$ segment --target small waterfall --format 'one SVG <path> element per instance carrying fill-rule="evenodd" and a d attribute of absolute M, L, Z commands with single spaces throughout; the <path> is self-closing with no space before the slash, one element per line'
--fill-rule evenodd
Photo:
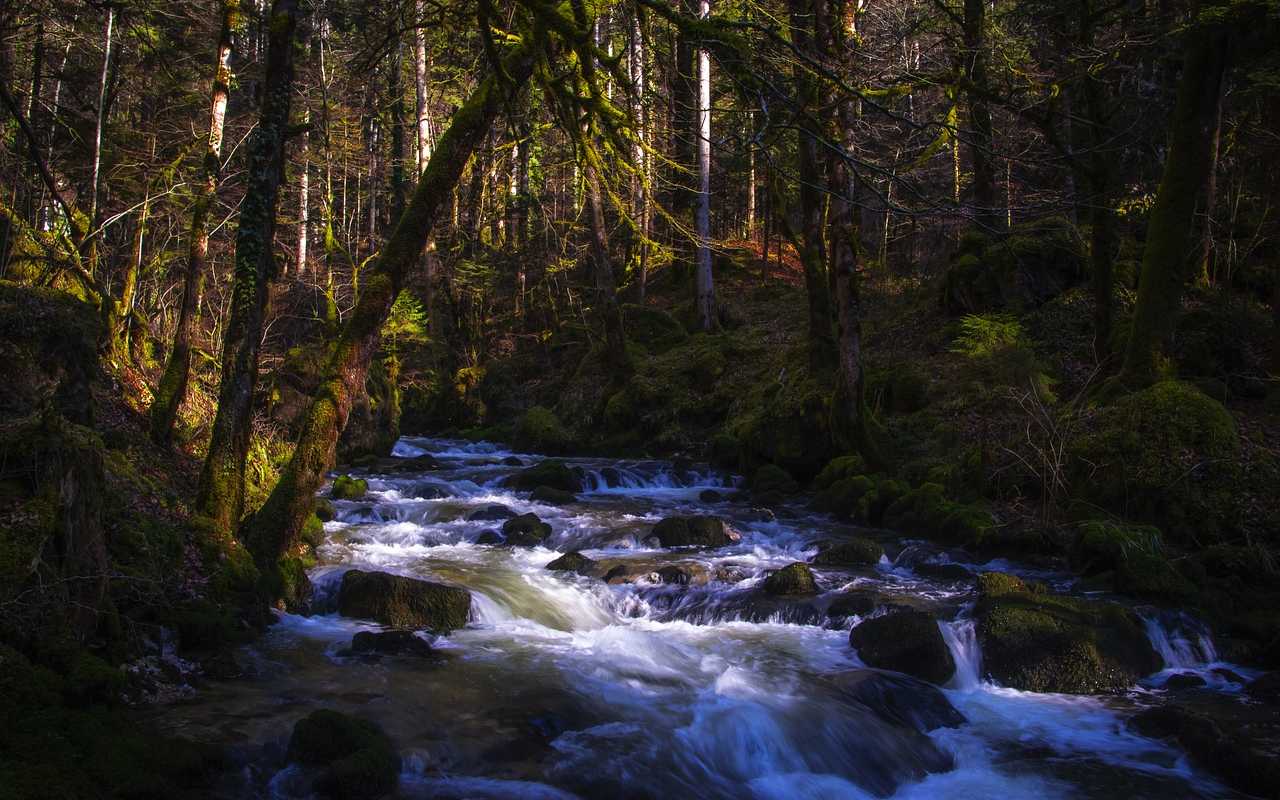
<path fill-rule="evenodd" d="M 1218 656 L 1208 629 L 1200 622 L 1181 612 L 1160 614 L 1144 617 L 1145 629 L 1153 647 L 1163 660 L 1165 669 L 1197 669 L 1218 661 Z"/>
<path fill-rule="evenodd" d="M 956 671 L 948 687 L 966 691 L 971 691 L 981 686 L 981 651 L 976 636 L 975 623 L 973 619 L 960 619 L 950 622 L 938 622 L 944 639 L 955 661 Z"/>

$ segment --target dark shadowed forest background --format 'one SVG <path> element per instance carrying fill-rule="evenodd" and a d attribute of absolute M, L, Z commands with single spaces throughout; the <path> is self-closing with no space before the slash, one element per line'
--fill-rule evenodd
<path fill-rule="evenodd" d="M 334 500 L 361 500 L 403 435 L 504 443 L 514 454 L 665 461 L 741 477 L 733 501 L 785 520 L 794 508 L 861 529 L 906 532 L 941 547 L 1074 576 L 1071 601 L 986 570 L 975 586 L 986 676 L 1020 690 L 1090 694 L 1129 686 L 1153 669 L 1122 669 L 1089 593 L 1196 617 L 1212 632 L 1221 661 L 1260 671 L 1280 667 L 1280 7 L 1274 0 L 243 0 L 9 0 L 0 10 L 0 797 L 200 797 L 231 766 L 223 744 L 170 735 L 139 709 L 165 705 L 174 686 L 239 676 L 233 651 L 258 639 L 278 616 L 319 612 Z M 1143 733 L 1173 743 L 1242 796 L 1277 796 L 1276 725 L 1169 709 Z M 556 507 L 591 489 L 551 459 L 508 484 Z M 316 789 L 327 796 L 378 796 L 381 764 L 364 763 Z M 1000 646 L 1061 659 L 1001 666 Z M 989 621 L 1010 594 L 1025 616 Z M 594 797 L 600 784 L 555 784 Z M 1253 693 L 1274 704 L 1275 681 Z"/>

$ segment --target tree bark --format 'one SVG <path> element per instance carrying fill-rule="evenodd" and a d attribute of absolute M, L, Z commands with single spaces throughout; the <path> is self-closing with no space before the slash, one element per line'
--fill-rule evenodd
<path fill-rule="evenodd" d="M 1224 77 L 1228 64 L 1229 34 L 1216 29 L 1193 29 L 1186 35 L 1184 60 L 1171 122 L 1170 145 L 1155 203 L 1149 218 L 1134 316 L 1118 383 L 1128 388 L 1150 385 L 1164 372 L 1165 346 L 1172 333 L 1184 290 L 1200 252 L 1197 219 L 1204 211 L 1202 190 L 1212 165 L 1213 135 L 1220 112 Z"/>
<path fill-rule="evenodd" d="M 221 7 L 221 26 L 215 54 L 215 69 L 212 82 L 208 133 L 200 183 L 191 213 L 188 258 L 184 275 L 182 300 L 172 348 L 150 410 L 150 436 L 158 445 L 169 442 L 178 410 L 185 398 L 189 378 L 193 332 L 199 318 L 199 301 L 207 257 L 209 239 L 208 226 L 209 213 L 217 194 L 225 118 L 231 75 L 232 36 L 241 24 L 241 0 L 223 0 Z"/>
<path fill-rule="evenodd" d="M 671 245 L 673 252 L 672 266 L 687 280 L 696 256 L 691 251 L 689 236 L 693 227 L 695 195 L 693 184 L 697 156 L 696 145 L 698 139 L 696 110 L 697 92 L 695 69 L 695 46 L 689 35 L 682 29 L 677 32 L 676 53 L 676 68 L 672 74 L 670 92 L 672 106 L 671 117 L 672 188 L 669 206 L 672 219 Z M 698 14 L 697 0 L 680 0 L 681 11 L 693 16 Z"/>
<path fill-rule="evenodd" d="M 835 362 L 835 344 L 833 340 L 830 287 L 826 272 L 827 258 L 823 217 L 823 163 L 819 147 L 822 135 L 813 116 L 823 103 L 819 86 L 803 66 L 797 65 L 795 72 L 796 93 L 804 111 L 798 127 L 799 229 L 792 225 L 785 203 L 777 203 L 783 230 L 796 248 L 804 270 L 808 312 L 809 367 L 817 373 L 829 369 Z M 817 42 L 826 37 L 826 13 L 824 0 L 789 0 L 793 44 L 813 57 L 817 57 Z"/>
<path fill-rule="evenodd" d="M 718 327 L 712 268 L 712 259 L 710 239 L 711 105 L 711 77 L 709 51 L 700 47 L 697 52 L 698 75 L 697 144 L 699 186 L 696 219 L 697 249 L 696 288 L 695 302 L 700 326 L 703 331 L 709 331 Z M 700 0 L 699 17 L 704 19 L 710 14 L 710 0 Z"/>
<path fill-rule="evenodd" d="M 222 371 L 217 411 L 200 481 L 196 510 L 209 518 L 217 531 L 232 532 L 243 514 L 245 464 L 250 441 L 254 393 L 258 375 L 258 361 L 271 283 L 278 271 L 273 250 L 278 195 L 284 169 L 284 148 L 291 104 L 294 73 L 294 42 L 299 12 L 298 0 L 273 0 L 270 18 L 266 68 L 259 124 L 250 146 L 248 181 L 237 233 L 231 309 L 222 350 Z"/>
<path fill-rule="evenodd" d="M 973 164 L 975 219 L 981 227 L 987 230 L 997 230 L 1003 228 L 1004 216 L 997 207 L 997 194 L 993 147 L 993 129 L 990 111 L 985 94 L 988 90 L 988 78 L 985 33 L 985 6 L 988 0 L 964 0 L 963 21 L 964 70 L 967 80 L 966 94 L 970 120 L 970 151 Z"/>
<path fill-rule="evenodd" d="M 533 54 L 521 45 L 504 60 L 504 71 L 510 82 L 509 87 L 495 75 L 486 78 L 454 116 L 450 126 L 438 143 L 405 210 L 385 246 L 365 271 L 357 303 L 330 352 L 322 382 L 305 417 L 295 452 L 264 506 L 248 522 L 243 536 L 260 565 L 271 567 L 293 547 L 313 507 L 315 496 L 333 462 L 337 439 L 346 424 L 354 400 L 363 390 L 369 365 L 379 346 L 381 329 L 395 299 L 420 256 L 470 156 L 509 96 L 526 82 L 533 70 Z"/>

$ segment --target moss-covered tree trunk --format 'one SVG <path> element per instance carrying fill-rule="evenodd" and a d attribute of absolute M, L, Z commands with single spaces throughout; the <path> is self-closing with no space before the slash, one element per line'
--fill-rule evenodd
<path fill-rule="evenodd" d="M 1114 149 L 1110 106 L 1101 77 L 1097 71 L 1089 70 L 1083 80 L 1084 115 L 1087 126 L 1085 138 L 1089 152 L 1085 178 L 1091 195 L 1089 203 L 1089 220 L 1091 224 L 1090 269 L 1091 290 L 1094 298 L 1093 347 L 1096 360 L 1108 369 L 1113 368 L 1112 334 L 1114 311 L 1114 262 L 1118 246 L 1116 203 L 1118 199 L 1120 165 Z M 1094 35 L 1097 11 L 1094 0 L 1081 0 L 1079 7 L 1080 19 L 1080 46 L 1087 50 L 1095 48 Z"/>
<path fill-rule="evenodd" d="M 496 76 L 487 77 L 454 116 L 448 130 L 440 137 L 405 211 L 383 249 L 364 272 L 356 306 L 333 346 L 320 386 L 305 417 L 295 452 L 264 506 L 248 521 L 243 537 L 260 564 L 270 568 L 293 547 L 313 507 L 315 496 L 333 462 L 336 443 L 358 394 L 363 391 L 370 363 L 378 349 L 381 329 L 395 299 L 420 256 L 470 156 L 511 94 L 524 84 L 533 70 L 533 56 L 523 45 L 503 60 L 507 82 Z"/>
<path fill-rule="evenodd" d="M 671 75 L 670 91 L 671 105 L 671 150 L 672 168 L 670 210 L 671 243 L 673 251 L 672 265 L 680 276 L 687 278 L 692 272 L 694 257 L 691 237 L 695 199 L 694 182 L 697 134 L 695 56 L 695 45 L 688 31 L 681 29 L 677 31 L 675 68 Z M 698 12 L 697 0 L 678 0 L 681 12 L 695 17 Z"/>
<path fill-rule="evenodd" d="M 239 218 L 231 307 L 222 350 L 222 371 L 217 410 L 197 496 L 197 511 L 210 519 L 216 530 L 229 532 L 234 529 L 243 513 L 245 464 L 250 441 L 253 400 L 258 374 L 258 360 L 269 296 L 269 286 L 277 270 L 273 249 L 278 195 L 284 169 L 284 147 L 289 120 L 294 73 L 294 42 L 299 10 L 298 0 L 274 0 L 270 14 L 268 50 L 259 124 L 250 145 L 248 183 Z"/>
<path fill-rule="evenodd" d="M 1119 381 L 1125 387 L 1140 387 L 1154 382 L 1163 369 L 1164 349 L 1173 331 L 1183 292 L 1200 252 L 1197 217 L 1205 212 L 1203 192 L 1212 163 L 1214 136 L 1228 63 L 1229 36 L 1221 29 L 1192 27 L 1186 35 L 1183 65 L 1171 122 L 1170 145 L 1155 203 L 1150 215 L 1142 263 L 1137 302 Z"/>
<path fill-rule="evenodd" d="M 850 432 L 854 444 L 869 462 L 879 465 L 878 454 L 867 433 L 861 327 L 864 314 L 858 282 L 861 218 L 858 200 L 860 187 L 852 165 L 855 156 L 857 121 L 857 104 L 853 98 L 844 98 L 837 105 L 830 129 L 833 141 L 840 143 L 829 155 L 827 178 L 831 200 L 828 214 L 834 301 L 839 387 L 837 392 L 839 427 Z M 834 14 L 826 54 L 847 76 L 855 68 L 852 47 L 857 36 L 855 3 L 850 0 L 837 0 L 832 7 Z"/>
<path fill-rule="evenodd" d="M 964 51 L 962 69 L 966 78 L 966 97 L 970 121 L 969 146 L 973 167 L 975 218 L 983 229 L 993 230 L 1003 227 L 1004 216 L 997 207 L 997 194 L 993 147 L 993 125 L 989 106 L 986 97 L 988 86 L 985 27 L 985 6 L 988 0 L 964 0 L 962 27 Z"/>

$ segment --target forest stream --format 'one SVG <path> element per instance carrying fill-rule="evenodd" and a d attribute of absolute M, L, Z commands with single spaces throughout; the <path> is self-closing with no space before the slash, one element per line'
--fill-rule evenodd
<path fill-rule="evenodd" d="M 1168 676 L 1200 676 L 1202 704 L 1238 702 L 1242 681 L 1258 673 L 1218 661 L 1209 635 L 1190 618 L 1138 608 L 1165 667 L 1122 695 L 1090 697 L 1012 691 L 985 681 L 972 618 L 974 573 L 996 569 L 1073 591 L 1073 576 L 1033 571 L 1002 560 L 985 564 L 895 532 L 858 530 L 796 504 L 763 511 L 735 493 L 735 476 L 672 462 L 574 458 L 588 486 L 573 504 L 550 506 L 500 486 L 505 478 L 540 458 L 484 443 L 404 437 L 395 448 L 397 458 L 433 455 L 440 468 L 421 473 L 370 471 L 365 499 L 336 502 L 313 577 L 316 614 L 283 614 L 265 636 L 236 654 L 244 677 L 212 683 L 188 700 L 150 711 L 162 728 L 198 739 L 232 743 L 238 765 L 219 790 L 228 797 L 306 798 L 310 787 L 303 767 L 285 765 L 284 750 L 295 721 L 317 708 L 331 708 L 377 721 L 404 757 L 398 797 L 500 798 L 641 797 L 757 798 L 1240 797 L 1189 765 L 1180 751 L 1127 730 L 1124 720 L 1165 698 Z M 433 639 L 426 657 L 351 653 L 352 635 L 380 626 L 336 614 L 333 598 L 343 573 L 353 568 L 383 571 L 465 587 L 473 598 L 467 627 Z M 934 613 L 957 668 L 941 692 L 921 682 L 868 671 L 849 642 L 849 631 L 862 617 L 835 601 L 851 592 L 877 598 L 867 617 L 901 605 Z M 856 532 L 884 544 L 886 557 L 866 568 L 814 567 L 819 593 L 779 598 L 761 590 L 768 572 L 815 555 L 818 541 L 846 538 Z M 648 533 L 661 518 L 679 514 L 719 515 L 742 537 L 718 549 L 656 548 Z M 513 548 L 475 543 L 503 515 L 530 512 L 553 526 L 545 547 Z M 615 577 L 610 581 L 545 568 L 555 558 L 579 550 Z"/>

